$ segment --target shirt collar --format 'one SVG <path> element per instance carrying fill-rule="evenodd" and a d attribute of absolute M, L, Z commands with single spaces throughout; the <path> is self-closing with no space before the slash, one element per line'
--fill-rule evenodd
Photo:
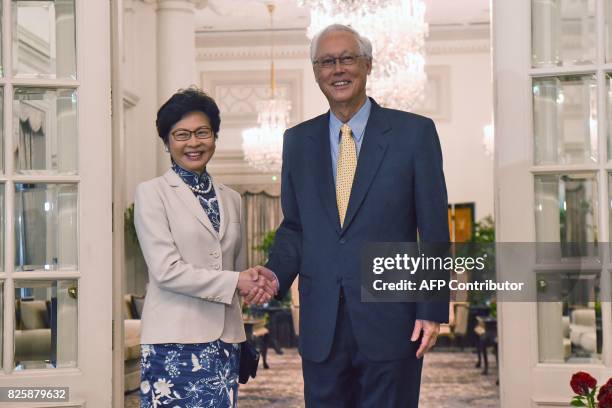
<path fill-rule="evenodd" d="M 370 113 L 372 104 L 369 98 L 367 96 L 365 102 L 355 115 L 347 122 L 353 133 L 355 141 L 359 143 L 364 136 L 365 130 Z M 330 109 L 330 131 L 332 135 L 340 135 L 340 129 L 343 123 L 343 122 L 338 119 Z"/>
<path fill-rule="evenodd" d="M 173 161 L 171 166 L 173 170 L 186 184 L 191 186 L 195 186 L 206 183 L 210 180 L 210 177 L 206 170 L 200 175 L 194 172 L 185 169 L 180 166 Z"/>

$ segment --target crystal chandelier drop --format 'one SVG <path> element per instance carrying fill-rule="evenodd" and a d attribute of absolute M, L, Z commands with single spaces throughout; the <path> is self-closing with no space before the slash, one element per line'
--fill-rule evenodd
<path fill-rule="evenodd" d="M 312 39 L 317 33 L 330 24 L 339 23 L 351 26 L 373 43 L 373 65 L 367 88 L 367 93 L 384 106 L 410 111 L 423 101 L 427 79 L 425 72 L 424 42 L 428 32 L 428 25 L 425 21 L 425 5 L 423 0 L 298 0 L 299 6 L 308 6 L 311 11 L 311 22 L 307 32 L 308 37 Z"/>
<path fill-rule="evenodd" d="M 270 95 L 268 99 L 256 102 L 256 107 L 258 114 L 257 120 L 258 126 L 244 130 L 242 134 L 243 141 L 242 146 L 246 160 L 253 168 L 265 172 L 279 173 L 281 169 L 283 136 L 284 132 L 289 121 L 289 114 L 291 107 L 290 101 L 276 96 L 274 59 L 273 13 L 275 8 L 274 4 L 267 4 L 267 8 L 270 15 L 270 23 L 272 39 L 271 44 Z"/>

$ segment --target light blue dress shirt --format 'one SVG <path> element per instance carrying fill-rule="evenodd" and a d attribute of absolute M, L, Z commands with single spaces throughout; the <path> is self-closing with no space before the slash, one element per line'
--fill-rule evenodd
<path fill-rule="evenodd" d="M 371 102 L 367 96 L 364 104 L 354 116 L 349 120 L 347 124 L 351 128 L 356 145 L 357 155 L 358 158 L 371 108 Z M 341 140 L 340 130 L 343 123 L 330 111 L 330 117 L 329 124 L 331 156 L 333 176 L 335 185 L 337 177 L 337 165 L 339 152 L 340 138 Z"/>

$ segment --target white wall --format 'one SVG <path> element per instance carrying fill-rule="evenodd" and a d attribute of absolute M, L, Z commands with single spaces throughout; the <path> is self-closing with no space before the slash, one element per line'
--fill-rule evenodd
<path fill-rule="evenodd" d="M 125 27 L 123 80 L 124 98 L 131 107 L 126 107 L 124 120 L 125 124 L 125 154 L 126 160 L 125 167 L 126 207 L 133 202 L 135 187 L 141 182 L 157 176 L 156 171 L 157 151 L 161 148 L 158 143 L 155 125 L 155 119 L 158 108 L 157 104 L 156 19 L 155 6 L 137 1 L 130 1 L 130 8 L 126 10 L 124 26 Z"/>
<path fill-rule="evenodd" d="M 493 214 L 493 158 L 485 155 L 483 140 L 483 126 L 492 123 L 493 100 L 492 91 L 490 53 L 486 52 L 478 53 L 436 54 L 428 55 L 427 64 L 436 66 L 443 65 L 450 67 L 450 120 L 437 120 L 436 125 L 442 144 L 445 174 L 447 185 L 449 203 L 476 202 L 476 220 Z"/>
<path fill-rule="evenodd" d="M 157 153 L 160 147 L 155 127 L 157 107 L 156 14 L 154 5 L 132 0 L 125 0 L 124 5 L 124 49 L 122 75 L 124 94 L 124 138 L 125 170 L 123 176 L 125 192 L 125 202 L 121 203 L 125 209 L 133 202 L 135 189 L 138 184 L 157 176 Z M 125 240 L 124 291 L 128 293 L 144 294 L 147 277 L 147 269 L 139 250 L 126 234 Z"/>

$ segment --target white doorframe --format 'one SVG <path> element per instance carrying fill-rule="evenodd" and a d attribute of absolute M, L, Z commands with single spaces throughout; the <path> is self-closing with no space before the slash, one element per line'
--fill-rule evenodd
<path fill-rule="evenodd" d="M 113 145 L 113 273 L 113 377 L 113 407 L 122 407 L 124 403 L 124 283 L 125 276 L 124 229 L 125 178 L 125 164 L 124 119 L 123 114 L 124 104 L 122 80 L 124 47 L 123 22 L 124 9 L 123 0 L 111 0 L 111 24 L 112 36 L 111 40 L 112 84 L 112 91 L 113 99 L 112 103 L 113 117 L 112 123 Z"/>
<path fill-rule="evenodd" d="M 3 301 L 3 369 L 0 373 L 0 387 L 47 386 L 69 387 L 70 403 L 45 402 L 44 407 L 66 406 L 109 407 L 111 403 L 112 352 L 111 348 L 112 290 L 112 214 L 111 210 L 112 188 L 111 122 L 110 11 L 109 3 L 103 1 L 75 0 L 77 79 L 12 78 L 11 0 L 2 0 L 2 55 L 4 77 L 0 80 L 0 84 L 4 89 L 4 172 L 0 177 L 0 181 L 5 187 L 5 224 L 4 233 L 6 253 L 4 271 L 0 273 L 0 279 L 4 284 Z M 60 368 L 13 370 L 13 339 L 15 319 L 15 294 L 13 288 L 20 279 L 39 280 L 73 279 L 78 282 L 78 292 L 72 295 L 78 297 L 77 363 L 75 368 Z M 78 269 L 74 271 L 50 270 L 38 270 L 30 272 L 16 272 L 14 266 L 15 243 L 14 234 L 14 183 L 73 183 L 78 189 L 77 231 Z M 28 175 L 16 174 L 13 170 L 12 108 L 13 89 L 17 87 L 32 86 L 51 89 L 60 88 L 76 89 L 77 122 L 78 174 L 66 175 L 43 171 Z"/>
<path fill-rule="evenodd" d="M 612 65 L 594 64 L 590 66 L 531 69 L 531 0 L 496 0 L 492 2 L 493 56 L 495 111 L 495 188 L 496 238 L 499 243 L 536 241 L 534 179 L 537 174 L 562 174 L 566 172 L 583 172 L 596 173 L 599 190 L 597 200 L 599 211 L 596 215 L 599 219 L 598 242 L 610 242 L 608 227 L 608 185 L 607 174 L 612 168 L 606 160 L 606 132 L 604 99 L 601 93 L 604 72 L 612 72 Z M 538 329 L 538 306 L 536 302 L 513 303 L 506 302 L 498 304 L 500 380 L 501 407 L 567 407 L 572 395 L 569 383 L 572 373 L 581 370 L 588 371 L 602 382 L 612 375 L 612 311 L 610 302 L 602 302 L 603 344 L 600 364 L 541 363 L 538 342 Z M 599 160 L 597 164 L 535 166 L 533 158 L 532 77 L 585 72 L 597 73 L 600 90 L 598 130 Z M 600 285 L 609 300 L 611 287 L 610 274 L 610 260 L 606 259 L 601 275 Z M 600 43 L 603 36 L 603 0 L 598 0 L 598 32 Z M 498 264 L 499 274 L 510 273 L 511 265 Z M 599 57 L 603 49 L 601 45 L 598 50 Z"/>

